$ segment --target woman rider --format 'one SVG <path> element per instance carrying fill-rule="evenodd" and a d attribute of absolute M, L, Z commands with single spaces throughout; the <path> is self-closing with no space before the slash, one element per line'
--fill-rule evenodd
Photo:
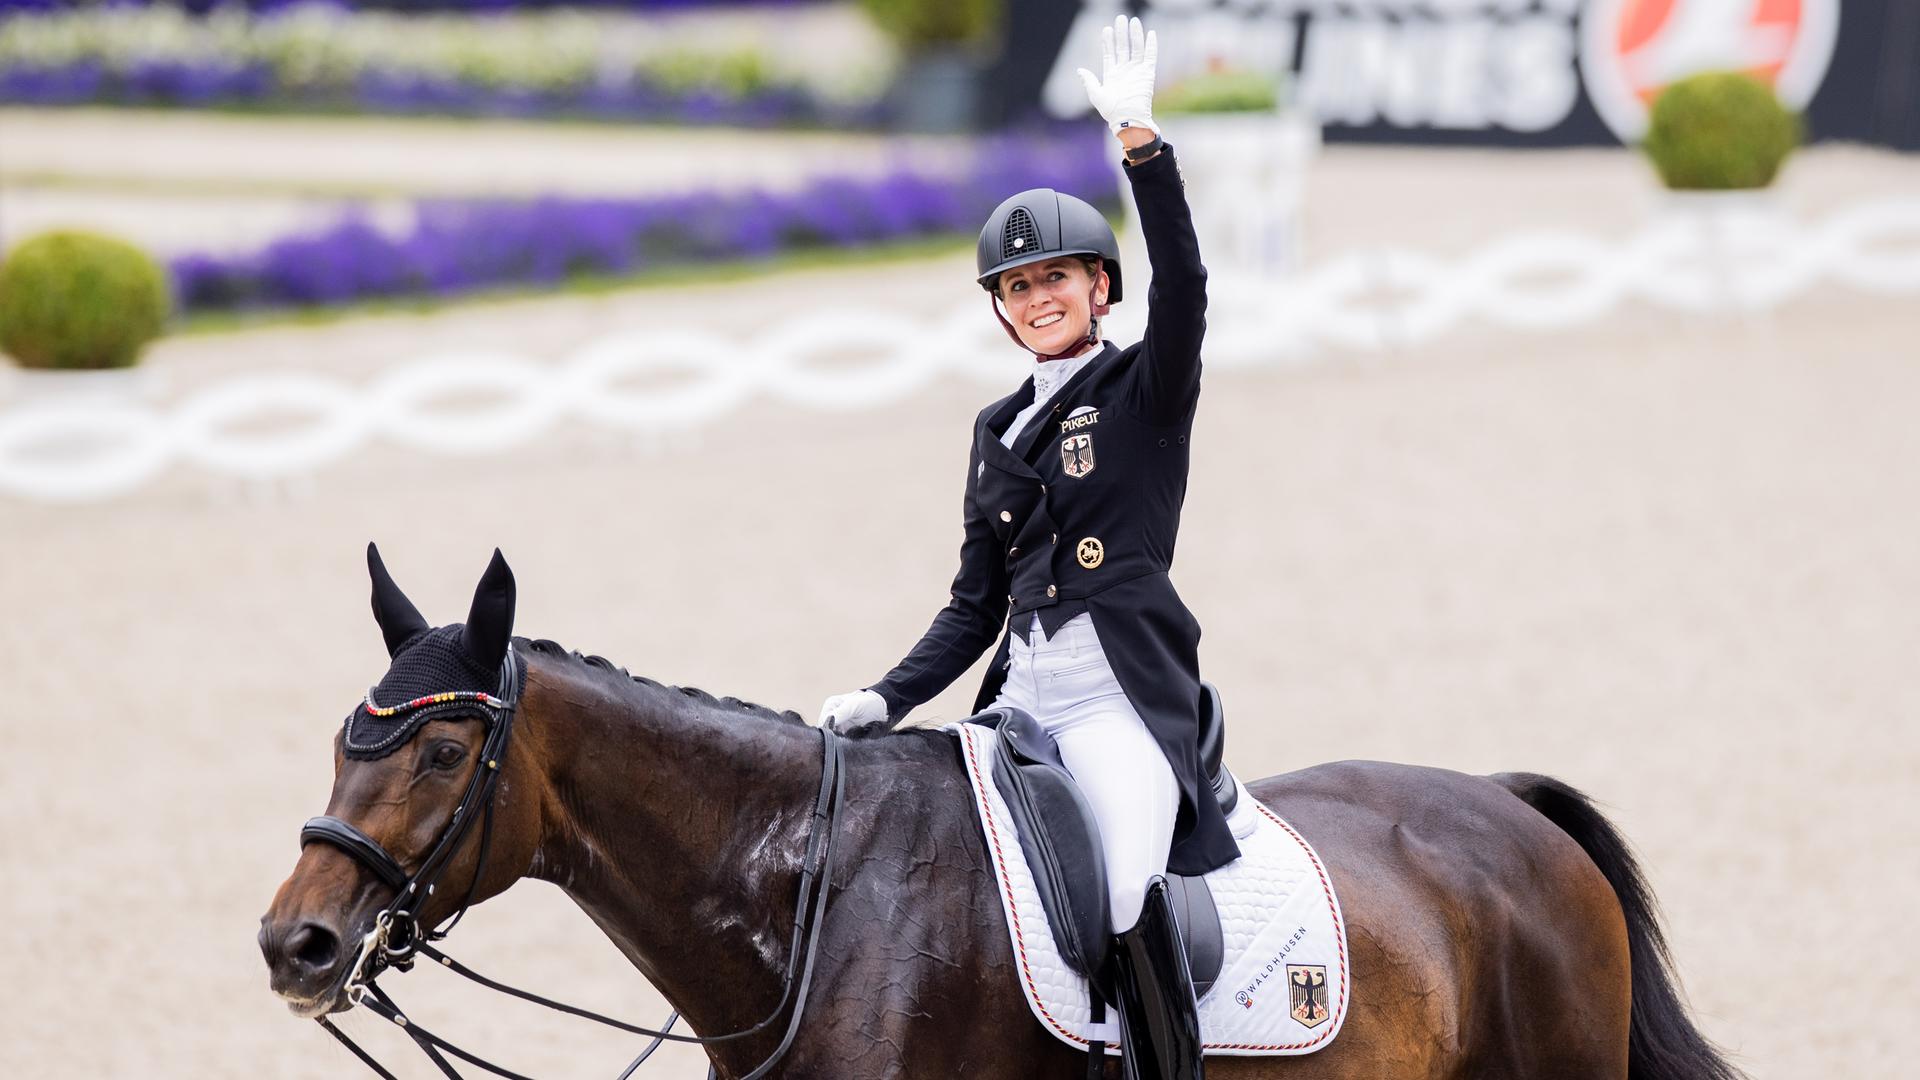
<path fill-rule="evenodd" d="M 1187 477 L 1190 432 L 1198 394 L 1206 280 L 1177 163 L 1150 115 L 1157 40 L 1123 17 L 1103 33 L 1103 78 L 1081 71 L 1091 99 L 1123 147 L 1152 273 L 1145 340 L 1123 350 L 1100 339 L 1099 317 L 1122 298 L 1122 273 L 1114 233 L 1096 209 L 1071 196 L 1040 188 L 1012 196 L 993 212 L 979 238 L 978 277 L 1008 333 L 1037 359 L 1031 379 L 977 416 L 967 474 L 961 563 L 949 603 L 902 662 L 873 686 L 827 699 L 820 720 L 839 728 L 902 717 L 959 677 L 1006 628 L 975 708 L 1014 707 L 1032 713 L 1048 730 L 1100 823 L 1116 939 L 1114 976 L 1131 1075 L 1182 1079 L 1202 1075 L 1196 1002 L 1161 875 L 1205 873 L 1238 857 L 1238 848 L 1199 770 L 1197 625 L 1168 580 Z"/>

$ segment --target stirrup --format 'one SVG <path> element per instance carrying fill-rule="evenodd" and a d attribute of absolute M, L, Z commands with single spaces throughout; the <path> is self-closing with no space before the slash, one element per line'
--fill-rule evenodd
<path fill-rule="evenodd" d="M 1140 919 L 1133 928 L 1114 937 L 1112 986 L 1119 1006 L 1127 1080 L 1200 1080 L 1204 1075 L 1204 1062 L 1194 986 L 1164 879 L 1157 876 L 1149 885 Z"/>

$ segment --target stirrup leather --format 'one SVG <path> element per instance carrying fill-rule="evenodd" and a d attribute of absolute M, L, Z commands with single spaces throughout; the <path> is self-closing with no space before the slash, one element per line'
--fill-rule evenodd
<path fill-rule="evenodd" d="M 1164 878 L 1155 878 L 1148 888 L 1140 919 L 1132 929 L 1115 936 L 1112 954 L 1114 974 L 1111 984 L 1119 1006 L 1127 1080 L 1200 1080 L 1204 1075 L 1204 1062 L 1194 986 Z"/>

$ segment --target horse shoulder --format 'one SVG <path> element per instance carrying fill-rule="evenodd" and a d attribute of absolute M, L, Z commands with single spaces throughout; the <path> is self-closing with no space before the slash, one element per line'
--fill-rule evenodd
<path fill-rule="evenodd" d="M 848 740 L 848 811 L 842 824 L 836 894 L 823 937 L 835 970 L 821 973 L 831 993 L 820 1021 L 851 1037 L 837 1046 L 858 1045 L 868 1057 L 853 1075 L 993 1075 L 989 1063 L 1005 1061 L 1009 1041 L 1025 1036 L 1036 1055 L 1055 1056 L 1019 994 L 1017 969 L 992 875 L 991 857 L 975 823 L 972 796 L 951 735 L 911 731 L 881 738 Z"/>

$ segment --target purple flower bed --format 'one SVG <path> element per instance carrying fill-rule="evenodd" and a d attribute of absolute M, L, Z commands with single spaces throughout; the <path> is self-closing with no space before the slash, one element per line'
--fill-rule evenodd
<path fill-rule="evenodd" d="M 37 67 L 19 66 L 0 68 L 0 102 L 31 105 L 64 105 L 98 103 L 137 105 L 178 105 L 198 107 L 256 102 L 273 94 L 275 80 L 270 70 L 262 66 L 230 65 L 198 65 L 175 62 L 144 62 L 124 73 L 111 72 L 94 60 L 65 65 Z"/>
<path fill-rule="evenodd" d="M 561 90 L 542 91 L 393 72 L 367 72 L 350 88 L 329 94 L 281 86 L 274 72 L 265 65 L 144 63 L 128 71 L 113 73 L 94 60 L 65 65 L 0 67 L 0 103 L 42 106 L 90 104 L 258 107 L 302 112 L 325 111 L 394 115 L 512 116 L 757 127 L 797 125 L 839 128 L 876 128 L 885 117 L 881 103 L 835 104 L 821 101 L 799 87 L 771 87 L 740 97 L 712 91 L 670 89 L 638 79 L 617 85 L 586 84 Z"/>
<path fill-rule="evenodd" d="M 191 313 L 297 306 L 323 306 L 386 298 L 450 296 L 503 286 L 556 284 L 577 275 L 627 275 L 649 270 L 758 258 L 796 250 L 854 247 L 910 238 L 973 232 L 1002 198 L 1029 187 L 1053 187 L 1108 206 L 1118 198 L 1103 130 L 1094 133 L 985 139 L 974 167 L 956 176 L 930 176 L 902 170 L 876 180 L 820 179 L 792 193 L 697 194 L 638 198 L 547 197 L 529 200 L 436 200 L 418 203 L 414 228 L 403 237 L 385 234 L 354 213 L 321 232 L 280 239 L 253 253 L 229 257 L 191 254 L 174 259 L 170 266 L 177 305 Z"/>
<path fill-rule="evenodd" d="M 443 11 L 474 11 L 483 12 L 530 8 L 577 7 L 620 8 L 639 10 L 670 10 L 706 7 L 727 7 L 779 5 L 797 6 L 825 2 L 821 0 L 356 0 L 346 6 L 372 10 Z M 83 0 L 0 0 L 0 14 L 21 11 L 46 11 L 78 6 Z M 197 13 L 203 13 L 235 0 L 158 0 L 173 3 Z M 293 0 L 243 0 L 240 5 L 254 11 L 271 11 L 288 5 Z M 144 6 L 157 0 L 112 0 L 122 6 Z"/>

